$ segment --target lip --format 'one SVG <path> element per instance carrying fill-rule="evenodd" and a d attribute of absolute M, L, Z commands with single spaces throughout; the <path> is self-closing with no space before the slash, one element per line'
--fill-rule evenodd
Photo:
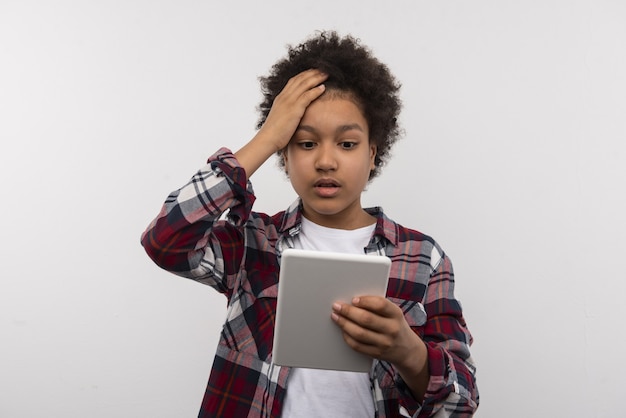
<path fill-rule="evenodd" d="M 327 198 L 328 197 L 333 197 L 338 194 L 341 186 L 336 180 L 329 178 L 324 178 L 316 181 L 313 185 L 315 191 L 318 196 Z"/>
<path fill-rule="evenodd" d="M 331 178 L 321 178 L 316 181 L 313 185 L 315 187 L 340 187 L 339 182 Z"/>

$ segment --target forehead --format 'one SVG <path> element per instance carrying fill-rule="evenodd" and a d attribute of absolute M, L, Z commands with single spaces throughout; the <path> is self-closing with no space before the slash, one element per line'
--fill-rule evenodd
<path fill-rule="evenodd" d="M 318 100 L 329 100 L 338 99 L 351 101 L 355 105 L 358 107 L 361 113 L 365 114 L 363 104 L 356 94 L 351 91 L 347 90 L 343 90 L 331 87 L 329 87 L 322 95 Z"/>
<path fill-rule="evenodd" d="M 361 125 L 362 130 L 369 130 L 368 122 L 360 104 L 350 95 L 343 92 L 338 93 L 331 91 L 330 94 L 325 93 L 308 106 L 301 120 L 300 125 L 319 124 L 327 125 L 348 123 Z"/>
<path fill-rule="evenodd" d="M 295 132 L 309 132 L 317 135 L 330 136 L 335 136 L 349 132 L 359 132 L 369 138 L 369 127 L 367 121 L 358 107 L 352 101 L 344 99 L 324 99 L 311 103 L 306 110 Z"/>

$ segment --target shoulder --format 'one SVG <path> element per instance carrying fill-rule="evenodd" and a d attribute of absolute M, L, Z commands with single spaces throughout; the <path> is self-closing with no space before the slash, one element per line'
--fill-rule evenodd
<path fill-rule="evenodd" d="M 434 245 L 436 242 L 430 235 L 426 234 L 419 230 L 407 227 L 396 223 L 398 231 L 398 241 L 417 241 L 422 242 L 422 241 L 430 243 Z"/>
<path fill-rule="evenodd" d="M 365 209 L 366 211 L 377 219 L 375 234 L 382 236 L 394 245 L 404 245 L 404 243 L 423 243 L 435 245 L 435 240 L 430 236 L 416 229 L 406 227 L 395 221 L 384 213 L 384 211 L 379 207 Z"/>
<path fill-rule="evenodd" d="M 417 230 L 400 226 L 400 237 L 399 242 L 403 243 L 404 247 L 413 248 L 422 255 L 428 258 L 428 262 L 432 271 L 436 270 L 446 256 L 443 250 L 439 245 L 434 238 Z"/>
<path fill-rule="evenodd" d="M 385 229 L 388 231 L 393 228 L 395 234 L 387 234 L 386 236 L 391 244 L 392 252 L 398 255 L 403 255 L 409 258 L 419 258 L 423 262 L 429 264 L 431 271 L 434 271 L 446 257 L 446 254 L 437 242 L 433 237 L 419 230 L 401 225 L 385 215 L 380 211 L 382 223 L 386 225 Z"/>

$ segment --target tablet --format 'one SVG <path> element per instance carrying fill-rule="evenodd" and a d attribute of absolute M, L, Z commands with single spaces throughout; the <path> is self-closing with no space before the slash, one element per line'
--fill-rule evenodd
<path fill-rule="evenodd" d="M 331 318 L 332 304 L 337 301 L 350 303 L 353 297 L 368 295 L 385 296 L 391 264 L 391 260 L 386 256 L 348 254 L 292 249 L 283 251 L 279 278 L 276 319 L 273 344 L 273 364 L 284 366 L 360 372 L 368 372 L 372 364 L 372 359 L 351 349 L 344 340 L 340 329 Z"/>

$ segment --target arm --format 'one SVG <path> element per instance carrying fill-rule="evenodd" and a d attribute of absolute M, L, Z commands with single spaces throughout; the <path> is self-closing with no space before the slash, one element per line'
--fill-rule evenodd
<path fill-rule="evenodd" d="M 478 393 L 475 380 L 475 367 L 469 351 L 471 336 L 464 321 L 460 304 L 454 297 L 454 280 L 450 261 L 445 255 L 432 272 L 423 302 L 427 318 L 423 326 L 409 325 L 401 310 L 392 302 L 383 298 L 366 296 L 355 299 L 352 304 L 339 304 L 333 307 L 333 318 L 342 329 L 347 343 L 357 351 L 391 363 L 413 396 L 413 401 L 408 397 L 403 402 L 405 406 L 412 405 L 411 410 L 416 410 L 416 417 L 431 417 L 444 408 L 450 417 L 471 417 L 478 406 Z M 416 306 L 410 309 L 421 309 Z"/>
<path fill-rule="evenodd" d="M 284 148 L 292 137 L 308 105 L 324 92 L 324 86 L 319 84 L 328 77 L 317 70 L 309 70 L 299 74 L 291 79 L 276 98 L 265 123 L 252 140 L 233 155 L 225 148 L 209 159 L 208 165 L 203 168 L 184 186 L 169 195 L 160 212 L 142 235 L 141 241 L 147 253 L 157 265 L 174 273 L 216 286 L 221 291 L 225 291 L 227 284 L 221 282 L 225 277 L 226 272 L 235 270 L 243 253 L 243 239 L 239 230 L 249 215 L 254 199 L 247 180 L 273 153 Z M 229 223 L 218 222 L 221 215 L 230 208 Z"/>
<path fill-rule="evenodd" d="M 208 164 L 197 172 L 186 185 L 170 194 L 163 205 L 159 214 L 150 224 L 141 236 L 141 242 L 150 258 L 160 267 L 173 273 L 218 287 L 223 292 L 225 288 L 220 282 L 227 267 L 224 260 L 232 260 L 232 264 L 238 264 L 236 260 L 240 255 L 242 238 L 238 227 L 247 219 L 254 201 L 254 196 L 246 178 L 245 173 L 229 150 L 224 148 L 209 158 Z M 219 222 L 221 216 L 226 210 L 230 210 L 231 223 Z"/>
<path fill-rule="evenodd" d="M 454 296 L 454 274 L 450 259 L 444 255 L 435 270 L 431 272 L 429 284 L 423 303 L 427 318 L 426 323 L 417 330 L 427 345 L 431 377 L 424 402 L 424 409 L 433 413 L 445 406 L 446 411 L 452 411 L 451 417 L 471 417 L 478 407 L 479 395 L 476 383 L 476 367 L 470 352 L 470 347 L 473 341 L 464 319 L 461 304 Z"/>
<path fill-rule="evenodd" d="M 342 329 L 346 341 L 353 349 L 377 359 L 387 361 L 393 364 L 413 395 L 419 402 L 423 401 L 430 377 L 428 363 L 428 351 L 426 345 L 422 340 L 411 328 L 407 322 L 401 309 L 391 301 L 382 297 L 365 296 L 354 298 L 351 305 L 338 303 L 334 304 L 332 318 Z"/>

